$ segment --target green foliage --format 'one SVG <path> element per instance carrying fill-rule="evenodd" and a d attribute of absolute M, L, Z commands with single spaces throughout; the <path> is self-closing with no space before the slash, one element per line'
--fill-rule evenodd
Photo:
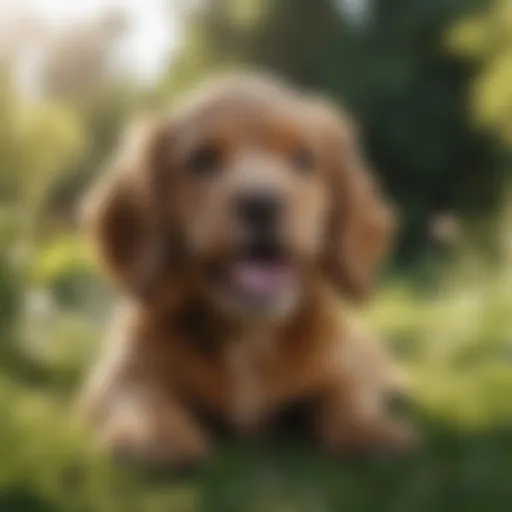
<path fill-rule="evenodd" d="M 31 212 L 37 209 L 55 178 L 69 160 L 80 150 L 84 143 L 84 137 L 78 120 L 68 108 L 47 102 L 34 102 L 22 99 L 11 85 L 9 75 L 1 74 L 0 79 L 0 115 L 2 119 L 1 128 L 0 157 L 3 168 L 0 185 L 3 202 L 23 201 L 25 207 L 30 207 Z"/>
<path fill-rule="evenodd" d="M 3 255 L 0 254 L 0 344 L 7 342 L 13 334 L 15 319 L 19 311 L 22 294 L 21 282 L 17 277 L 14 268 Z"/>
<path fill-rule="evenodd" d="M 33 262 L 33 283 L 38 289 L 47 289 L 60 304 L 77 305 L 86 292 L 90 288 L 89 284 L 93 273 L 92 259 L 89 253 L 88 248 L 83 239 L 69 236 L 64 236 L 52 241 L 41 249 L 38 256 Z"/>
<path fill-rule="evenodd" d="M 497 0 L 487 9 L 465 17 L 459 21 L 449 34 L 448 39 L 448 46 L 451 50 L 460 54 L 471 60 L 481 63 L 480 70 L 472 86 L 471 95 L 471 107 L 476 121 L 494 132 L 508 145 L 512 145 L 512 127 L 509 114 L 512 104 L 512 6 L 508 0 Z"/>

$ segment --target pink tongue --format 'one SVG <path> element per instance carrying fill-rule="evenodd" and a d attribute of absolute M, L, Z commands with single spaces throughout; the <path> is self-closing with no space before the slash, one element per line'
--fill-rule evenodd
<path fill-rule="evenodd" d="M 283 264 L 277 263 L 238 262 L 232 268 L 232 278 L 236 287 L 249 294 L 254 295 L 266 295 L 274 293 L 290 278 L 290 270 L 288 266 Z"/>

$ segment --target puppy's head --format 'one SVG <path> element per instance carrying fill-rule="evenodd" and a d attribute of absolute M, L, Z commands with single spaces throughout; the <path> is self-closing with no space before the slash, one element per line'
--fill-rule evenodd
<path fill-rule="evenodd" d="M 321 103 L 270 79 L 246 77 L 222 81 L 200 92 L 174 114 L 143 123 L 128 138 L 110 171 L 89 197 L 86 210 L 97 246 L 110 271 L 126 289 L 139 296 L 151 296 L 154 290 L 172 286 L 178 277 L 191 276 L 196 285 L 216 304 L 238 314 L 282 315 L 294 309 L 312 281 L 326 276 L 340 285 L 347 295 L 362 297 L 370 290 L 375 269 L 385 249 L 391 224 L 389 211 L 383 203 L 359 153 L 346 117 Z"/>

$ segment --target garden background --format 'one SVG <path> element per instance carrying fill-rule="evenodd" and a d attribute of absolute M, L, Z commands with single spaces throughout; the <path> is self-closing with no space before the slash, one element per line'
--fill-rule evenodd
<path fill-rule="evenodd" d="M 507 511 L 512 509 L 512 188 L 512 2 L 508 0 L 187 0 L 108 1 L 74 2 L 80 8 L 73 16 L 68 3 L 55 0 L 0 2 L 0 436 L 0 511 L 21 512 L 218 510 L 223 511 Z M 113 301 L 113 292 L 98 275 L 83 239 L 75 207 L 129 120 L 139 112 L 171 105 L 201 79 L 229 69 L 268 69 L 344 103 L 359 121 L 364 146 L 402 217 L 403 226 L 394 256 L 375 300 L 363 313 L 412 373 L 413 414 L 426 440 L 418 452 L 403 457 L 337 461 L 327 459 L 293 433 L 278 439 L 221 445 L 210 464 L 190 478 L 156 478 L 113 466 L 72 414 L 71 405 L 84 372 L 98 353 Z M 159 54 L 149 46 L 140 46 L 134 28 L 151 11 L 163 35 L 173 39 Z M 51 11 L 61 23 L 50 23 L 43 14 Z"/>

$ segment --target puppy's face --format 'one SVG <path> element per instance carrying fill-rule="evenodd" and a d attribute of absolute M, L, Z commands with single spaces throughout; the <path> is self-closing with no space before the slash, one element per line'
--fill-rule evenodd
<path fill-rule="evenodd" d="M 120 263 L 121 258 L 134 265 L 141 255 L 160 245 L 160 262 L 145 255 L 145 267 L 151 267 L 155 278 L 157 269 L 179 249 L 182 259 L 181 272 L 187 272 L 214 303 L 239 315 L 281 316 L 292 310 L 307 290 L 311 280 L 330 276 L 354 293 L 366 286 L 382 244 L 382 233 L 388 229 L 386 213 L 359 159 L 347 125 L 329 109 L 294 91 L 271 81 L 246 79 L 219 85 L 200 95 L 168 118 L 159 121 L 138 140 L 129 143 L 132 153 L 130 170 L 120 175 L 131 174 L 131 199 L 116 200 L 125 209 L 124 218 L 132 216 L 132 231 L 139 229 L 139 240 L 132 234 L 129 245 L 107 256 L 126 280 L 126 263 Z M 111 231 L 102 235 L 103 245 L 120 246 L 112 242 L 117 235 Z M 103 201 L 103 216 L 99 226 L 108 224 L 107 201 Z M 129 200 L 140 203 L 130 211 Z M 132 212 L 138 209 L 142 221 Z M 119 206 L 116 215 L 120 221 Z"/>
<path fill-rule="evenodd" d="M 225 306 L 243 313 L 281 314 L 291 309 L 300 297 L 307 278 L 319 264 L 325 244 L 329 204 L 327 171 L 320 138 L 303 105 L 287 96 L 268 95 L 252 96 L 246 91 L 238 91 L 239 97 L 216 98 L 198 106 L 174 127 L 173 141 L 167 145 L 169 159 L 167 192 L 168 213 L 178 226 L 188 259 L 213 299 Z"/>

